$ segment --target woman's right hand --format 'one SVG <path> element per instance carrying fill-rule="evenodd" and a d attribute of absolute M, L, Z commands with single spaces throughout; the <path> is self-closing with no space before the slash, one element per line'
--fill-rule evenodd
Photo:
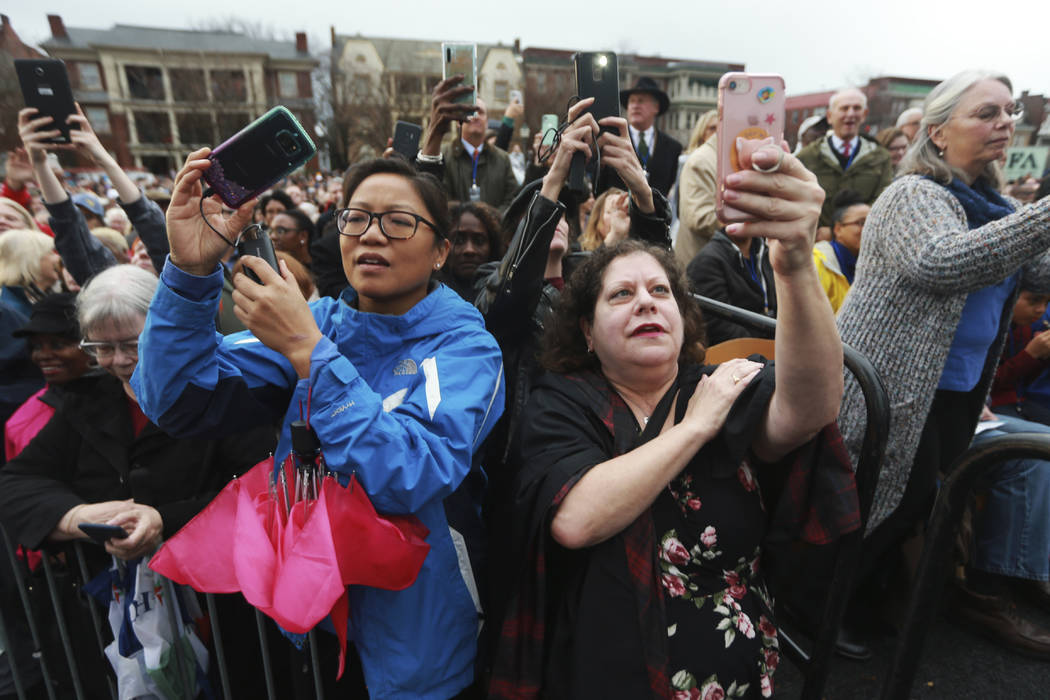
<path fill-rule="evenodd" d="M 18 122 L 19 134 L 24 147 L 30 159 L 33 164 L 43 164 L 46 160 L 48 148 L 54 148 L 69 147 L 64 145 L 47 143 L 45 140 L 61 135 L 61 131 L 57 128 L 52 117 L 48 115 L 38 116 L 38 112 L 35 108 L 27 107 L 18 112 Z"/>
<path fill-rule="evenodd" d="M 430 118 L 421 149 L 423 154 L 435 156 L 439 154 L 443 136 L 448 132 L 453 121 L 462 122 L 468 119 L 475 110 L 474 104 L 456 103 L 453 99 L 472 92 L 474 87 L 461 85 L 464 75 L 455 75 L 438 82 L 432 93 Z"/>
<path fill-rule="evenodd" d="M 711 375 L 702 376 L 687 406 L 687 410 L 682 423 L 698 431 L 698 437 L 705 443 L 713 438 L 722 428 L 734 401 L 764 365 L 744 358 L 736 358 L 720 364 Z"/>
<path fill-rule="evenodd" d="M 1050 331 L 1043 331 L 1035 334 L 1026 346 L 1025 350 L 1028 354 L 1037 359 L 1045 359 L 1050 358 Z"/>
<path fill-rule="evenodd" d="M 176 176 L 171 199 L 166 215 L 171 262 L 188 273 L 202 276 L 210 274 L 229 249 L 229 244 L 207 226 L 200 213 L 200 199 L 202 194 L 201 179 L 203 172 L 212 165 L 208 157 L 210 148 L 203 148 L 191 153 Z M 223 217 L 222 206 L 216 195 L 203 201 L 204 213 L 211 225 L 230 241 L 236 240 L 240 232 L 250 224 L 255 199 L 248 201 L 228 218 Z"/>
<path fill-rule="evenodd" d="M 569 126 L 562 131 L 560 139 L 552 157 L 548 159 L 550 167 L 543 179 L 541 194 L 552 201 L 556 201 L 568 176 L 573 155 L 578 152 L 583 153 L 585 158 L 589 159 L 600 129 L 592 114 L 579 115 L 594 103 L 593 97 L 579 101 L 571 107 L 568 113 Z"/>

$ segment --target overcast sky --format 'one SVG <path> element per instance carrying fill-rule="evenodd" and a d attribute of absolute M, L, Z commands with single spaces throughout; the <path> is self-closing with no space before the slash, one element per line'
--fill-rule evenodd
<path fill-rule="evenodd" d="M 686 59 L 745 63 L 748 71 L 781 73 L 791 94 L 831 89 L 882 75 L 943 79 L 966 68 L 987 68 L 1005 71 L 1017 89 L 1050 95 L 1050 3 L 1045 0 L 1012 0 L 1005 2 L 890 0 L 850 4 L 839 0 L 749 0 L 674 0 L 634 3 L 612 0 L 595 3 L 502 0 L 460 3 L 463 13 L 450 10 L 458 5 L 436 0 L 317 0 L 253 0 L 250 4 L 209 0 L 129 3 L 123 0 L 49 0 L 36 9 L 28 2 L 10 3 L 5 10 L 23 41 L 34 44 L 50 37 L 46 14 L 61 14 L 68 27 L 108 28 L 117 23 L 189 29 L 233 15 L 272 27 L 275 32 L 291 36 L 297 30 L 308 31 L 312 51 L 328 46 L 330 25 L 339 33 L 426 39 L 513 43 L 519 37 L 523 46 L 631 52 Z"/>

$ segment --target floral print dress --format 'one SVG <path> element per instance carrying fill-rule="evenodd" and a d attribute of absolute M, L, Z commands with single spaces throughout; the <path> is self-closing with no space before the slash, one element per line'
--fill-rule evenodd
<path fill-rule="evenodd" d="M 771 697 L 773 690 L 773 674 L 779 662 L 777 634 L 771 611 L 772 602 L 759 574 L 760 545 L 766 520 L 759 488 L 748 462 L 744 461 L 733 476 L 715 476 L 704 462 L 702 451 L 653 504 L 652 510 L 659 546 L 660 578 L 665 597 L 672 695 L 676 700 Z"/>

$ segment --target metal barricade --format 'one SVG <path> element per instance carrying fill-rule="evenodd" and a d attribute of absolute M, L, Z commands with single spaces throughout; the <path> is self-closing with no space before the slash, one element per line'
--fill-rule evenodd
<path fill-rule="evenodd" d="M 87 687 L 105 687 L 113 700 L 118 698 L 115 675 L 105 655 L 105 648 L 112 638 L 105 610 L 93 601 L 87 602 L 92 630 L 71 626 L 62 601 L 70 584 L 55 573 L 59 560 L 54 552 L 43 552 L 40 570 L 31 574 L 27 565 L 16 553 L 15 544 L 1 526 L 0 535 L 8 553 L 7 562 L 0 561 L 0 566 L 6 566 L 17 594 L 12 606 L 0 606 L 0 648 L 10 665 L 15 695 L 21 700 L 45 695 L 51 700 L 74 697 L 78 700 L 95 700 L 100 694 L 88 692 Z M 224 628 L 215 596 L 208 594 L 203 594 L 212 640 L 208 646 L 210 662 L 214 667 L 219 687 L 213 689 L 215 696 L 227 700 L 257 700 L 232 689 L 242 687 L 242 680 L 231 675 L 226 641 L 243 639 L 245 630 Z M 267 638 L 267 628 L 275 624 L 256 609 L 255 626 L 261 665 L 268 700 L 277 700 L 277 687 L 274 676 L 274 657 Z M 84 584 L 91 578 L 84 548 L 94 546 L 75 542 L 64 548 L 64 566 L 72 576 L 75 595 L 81 595 Z M 315 632 L 309 632 L 305 646 L 309 650 L 312 681 L 316 699 L 323 700 L 324 696 L 321 662 Z M 29 657 L 39 668 L 42 687 L 30 687 L 27 680 L 34 670 L 17 661 Z M 74 647 L 87 645 L 98 651 L 98 659 L 78 657 Z M 54 630 L 46 630 L 40 612 L 53 616 Z M 173 606 L 167 606 L 170 623 L 173 629 L 179 626 Z M 34 606 L 33 599 L 42 600 L 42 588 L 47 591 L 46 608 Z M 47 638 L 46 631 L 57 632 L 57 641 Z M 168 599 L 174 599 L 173 586 L 168 582 Z M 173 654 L 177 663 L 186 663 L 181 654 Z M 28 630 L 28 635 L 11 633 L 22 628 Z M 95 641 L 86 640 L 87 634 L 93 634 Z"/>

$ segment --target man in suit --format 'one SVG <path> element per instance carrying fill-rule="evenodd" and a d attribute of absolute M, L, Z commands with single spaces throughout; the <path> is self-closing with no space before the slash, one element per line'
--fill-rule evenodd
<path fill-rule="evenodd" d="M 678 158 L 683 148 L 679 142 L 655 128 L 655 119 L 666 112 L 670 105 L 670 98 L 651 78 L 641 77 L 634 87 L 620 91 L 620 104 L 626 111 L 630 138 L 652 188 L 668 196 L 675 183 L 678 169 Z M 624 189 L 624 185 L 610 168 L 604 168 L 602 176 L 603 189 L 612 186 Z"/>
<path fill-rule="evenodd" d="M 854 191 L 864 203 L 871 205 L 893 179 L 893 165 L 889 152 L 870 137 L 860 131 L 868 114 L 867 97 L 855 87 L 836 92 L 830 99 L 827 116 L 831 131 L 826 138 L 811 143 L 800 151 L 797 157 L 816 177 L 826 195 L 819 222 L 818 239 L 830 240 L 830 230 L 835 198 L 839 191 L 848 189 Z"/>

